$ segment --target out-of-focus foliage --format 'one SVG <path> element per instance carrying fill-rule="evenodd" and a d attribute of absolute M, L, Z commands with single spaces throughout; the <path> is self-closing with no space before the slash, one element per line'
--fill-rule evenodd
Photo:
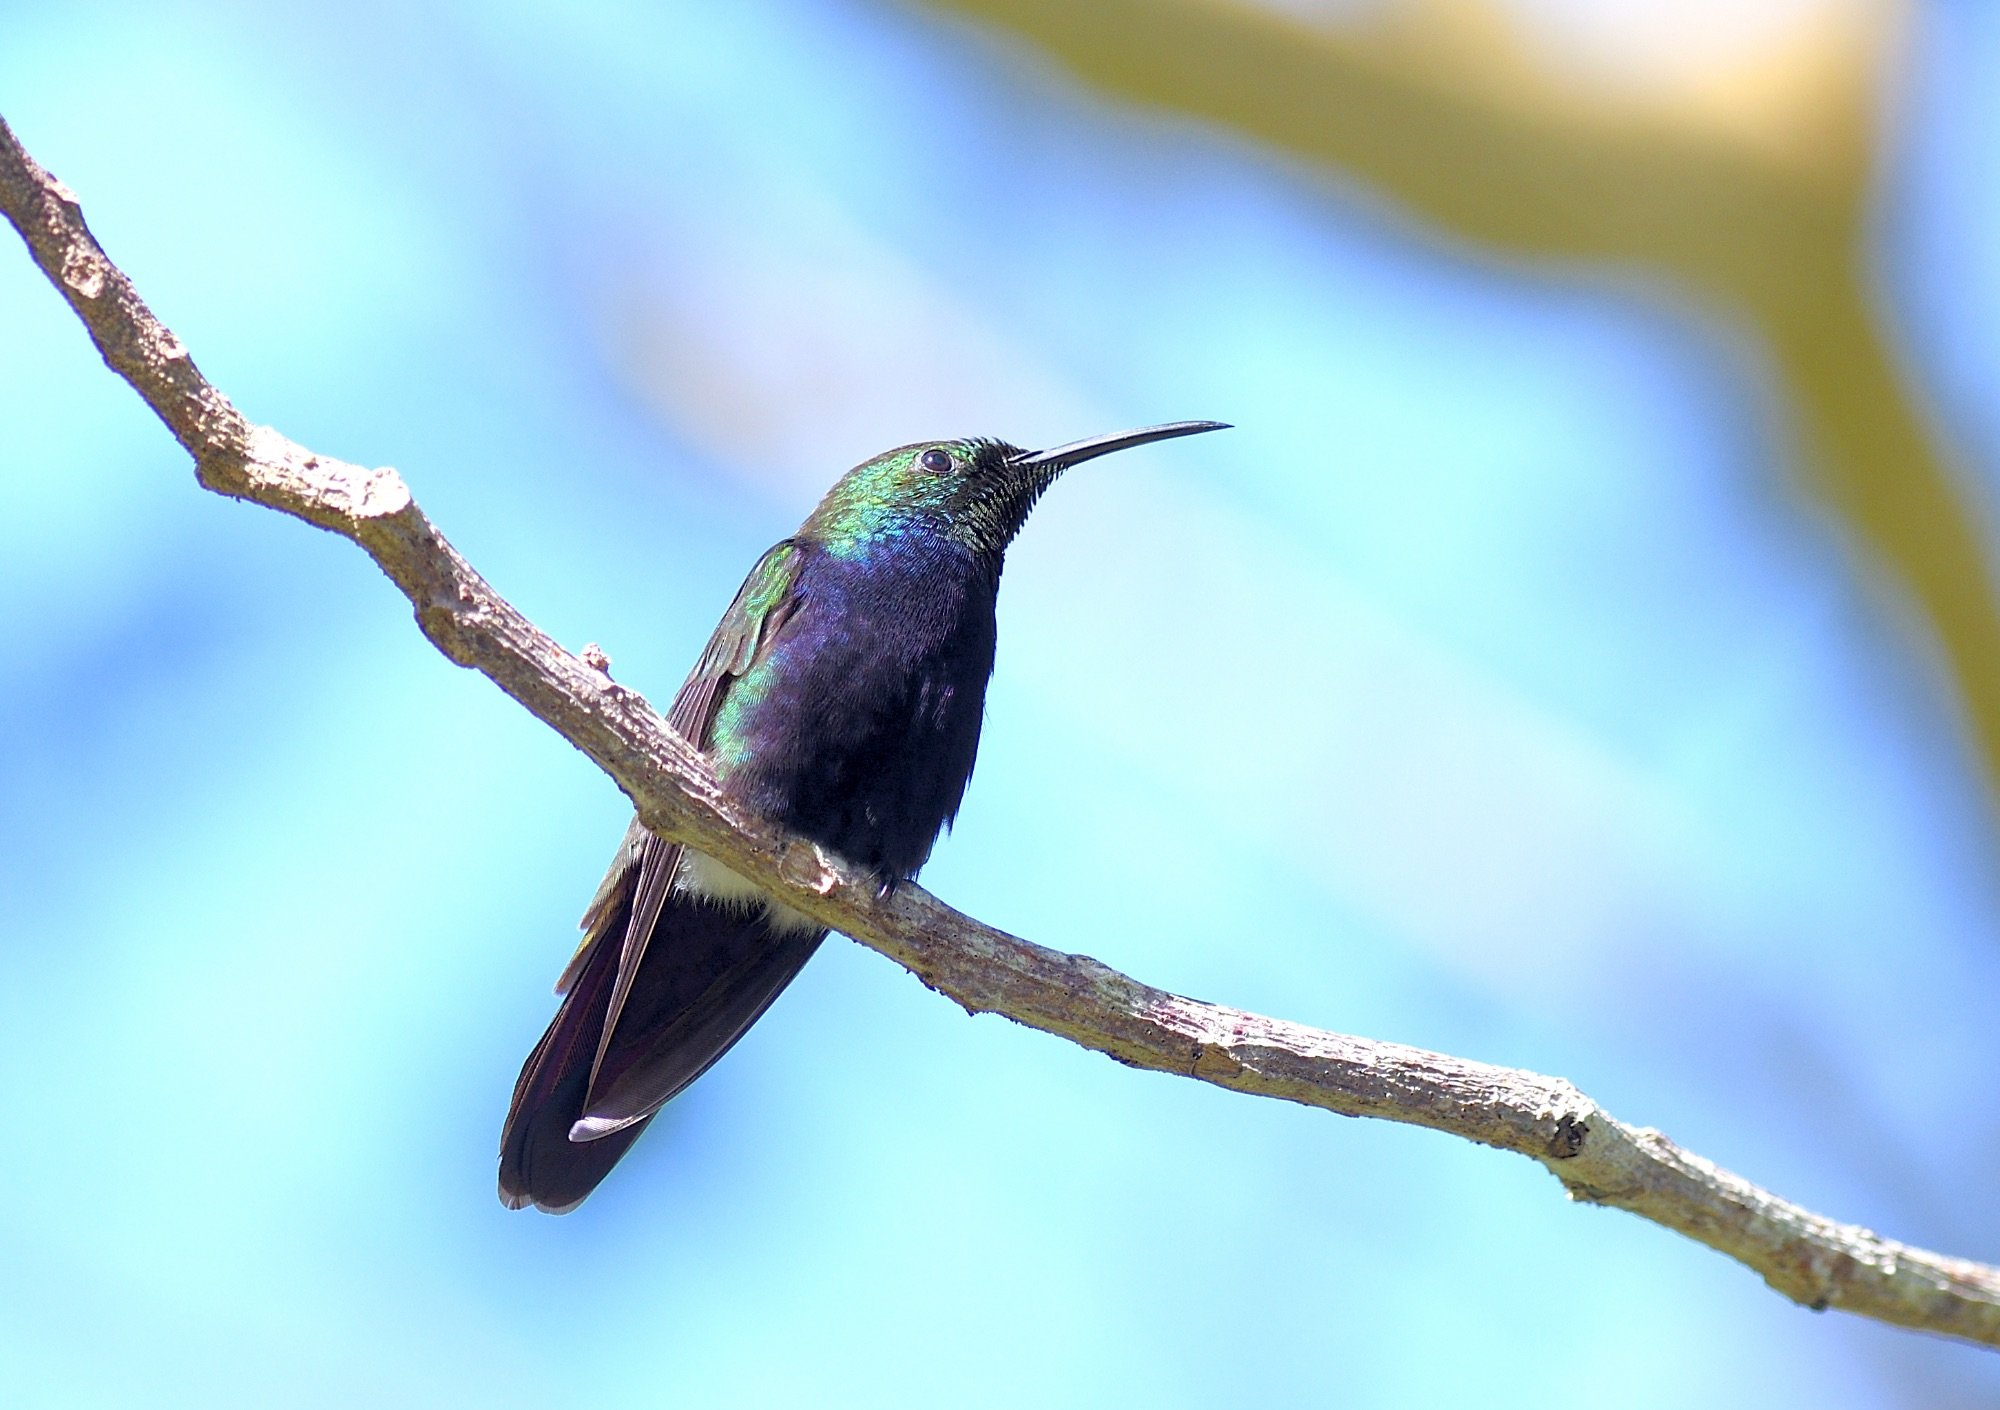
<path fill-rule="evenodd" d="M 1613 1108 L 1814 1207 L 1938 1249 L 1993 1260 L 2000 923 L 1989 805 L 1923 615 L 1862 574 L 1868 535 L 1788 487 L 1812 478 L 1757 325 L 1662 286 L 1490 251 L 1226 128 L 1105 101 L 1005 35 L 883 4 L 255 7 L 107 4 L 0 9 L 0 95 L 28 148 L 80 193 L 99 237 L 245 412 L 331 454 L 400 466 L 443 527 L 502 590 L 571 645 L 601 641 L 627 683 L 670 692 L 748 565 L 844 466 L 893 442 L 972 431 L 1034 442 L 1185 415 L 1231 419 L 1240 430 L 1091 465 L 1049 496 L 1012 557 L 982 767 L 925 883 L 983 918 L 1203 997 L 1567 1075 Z M 1149 1077 L 944 1003 L 866 951 L 834 943 L 738 1051 L 671 1109 L 598 1197 L 564 1220 L 506 1214 L 491 1192 L 499 1114 L 625 808 L 608 783 L 482 681 L 447 667 L 345 544 L 195 491 L 183 460 L 22 256 L 0 260 L 0 1077 L 9 1117 L 0 1234 L 0 1401 L 29 1405 L 891 1405 L 1538 1404 L 1567 1387 L 1614 1387 L 1621 1406 L 1987 1404 L 2000 1378 L 1980 1352 L 1786 1305 L 1737 1267 L 1637 1220 L 1566 1206 L 1543 1173 L 1487 1151 Z M 2000 20 L 1951 6 L 1915 17 L 1867 203 L 1872 304 L 1957 444 L 1993 463 L 1996 350 Z M 1594 20 L 1544 2 L 1530 32 L 1554 52 L 1594 42 Z"/>
<path fill-rule="evenodd" d="M 1903 0 L 1700 0 L 1674 7 L 1568 0 L 1425 0 L 1359 5 L 1292 0 L 1283 14 L 1246 0 L 1110 0 L 1082 7 L 1051 0 L 937 0 L 1018 27 L 1110 91 L 1212 119 L 1345 175 L 1489 251 L 1559 261 L 1570 278 L 1596 271 L 1665 284 L 1675 297 L 1710 307 L 1753 339 L 1758 371 L 1769 378 L 1805 449 L 1800 476 L 1828 501 L 1927 619 L 1989 772 L 1989 786 L 2000 790 L 2000 598 L 1976 508 L 1967 501 L 1959 467 L 1937 446 L 1884 327 L 1873 268 L 1874 198 L 1887 123 L 1898 114 Z"/>

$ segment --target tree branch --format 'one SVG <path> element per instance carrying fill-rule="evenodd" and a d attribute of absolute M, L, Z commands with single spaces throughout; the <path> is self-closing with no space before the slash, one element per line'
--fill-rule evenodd
<path fill-rule="evenodd" d="M 1621 1124 L 1564 1080 L 1304 1027 L 1155 990 L 1088 957 L 1047 950 L 967 918 L 912 884 L 880 901 L 872 877 L 736 808 L 722 796 L 702 756 L 642 699 L 559 646 L 498 595 L 437 533 L 394 470 L 371 470 L 311 453 L 269 428 L 251 425 L 199 372 L 178 339 L 156 319 L 90 235 L 73 194 L 35 164 L 0 120 L 0 207 L 87 328 L 107 363 L 133 386 L 193 457 L 203 486 L 283 511 L 356 541 L 411 600 L 419 627 L 451 661 L 479 670 L 606 770 L 652 828 L 712 855 L 823 922 L 882 952 L 973 1013 L 994 1012 L 1106 1054 L 1122 1063 L 1333 1111 L 1427 1127 L 1530 1157 L 1554 1172 L 1572 1198 L 1626 1209 L 1738 1259 L 1791 1299 L 2000 1347 L 2000 1269 L 1911 1248 L 1792 1205 L 1678 1147 L 1657 1132 Z"/>

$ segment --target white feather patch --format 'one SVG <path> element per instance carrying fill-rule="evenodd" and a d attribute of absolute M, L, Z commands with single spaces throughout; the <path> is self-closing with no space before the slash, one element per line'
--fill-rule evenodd
<path fill-rule="evenodd" d="M 677 889 L 733 910 L 750 915 L 761 908 L 766 912 L 767 923 L 774 932 L 785 934 L 825 928 L 820 922 L 789 906 L 772 899 L 766 891 L 715 860 L 697 852 L 687 850 L 682 853 L 676 879 Z"/>

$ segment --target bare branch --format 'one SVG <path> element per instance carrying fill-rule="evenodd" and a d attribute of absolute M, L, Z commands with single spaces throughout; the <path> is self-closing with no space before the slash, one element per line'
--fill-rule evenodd
<path fill-rule="evenodd" d="M 158 322 L 90 235 L 73 195 L 31 160 L 0 121 L 0 207 L 86 326 L 109 365 L 128 380 L 193 456 L 204 486 L 291 514 L 356 541 L 410 598 L 421 630 L 452 660 L 480 671 L 595 761 L 630 797 L 649 826 L 694 846 L 785 896 L 787 902 L 887 955 L 971 1012 L 995 1012 L 1129 1064 L 1332 1111 L 1420 1125 L 1530 1157 L 1554 1172 L 1572 1198 L 1622 1208 L 1687 1235 L 1749 1266 L 1787 1297 L 1815 1308 L 1837 1307 L 1880 1320 L 2000 1347 L 2000 1269 L 1915 1249 L 1794 1206 L 1679 1148 L 1657 1132 L 1620 1124 L 1564 1080 L 1304 1027 L 1155 990 L 1087 957 L 1047 950 L 970 919 L 911 884 L 880 901 L 872 877 L 728 804 L 701 756 L 642 699 L 548 638 L 488 586 L 434 529 L 393 470 L 370 470 L 311 453 L 268 428 L 253 426 L 201 375 L 176 337 Z"/>

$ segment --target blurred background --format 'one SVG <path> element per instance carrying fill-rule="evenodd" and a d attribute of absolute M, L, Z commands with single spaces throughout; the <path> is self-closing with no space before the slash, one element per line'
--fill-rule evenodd
<path fill-rule="evenodd" d="M 663 702 L 751 564 L 850 463 L 909 439 L 979 432 L 1034 445 L 1170 418 L 1220 417 L 1238 430 L 1092 463 L 1047 498 L 1011 558 L 983 757 L 964 812 L 923 881 L 980 918 L 1212 1001 L 1567 1076 L 1610 1108 L 1812 1208 L 1942 1252 L 1999 1260 L 2000 642 L 1991 483 L 2000 461 L 2000 7 L 1865 0 L 1103 0 L 782 0 L 738 5 L 7 3 L 0 3 L 0 112 L 81 198 L 100 240 L 243 411 L 330 455 L 398 466 L 455 543 L 532 618 Z M 877 955 L 839 941 L 574 1216 L 507 1214 L 492 1191 L 499 1119 L 628 807 L 587 761 L 413 631 L 405 602 L 345 543 L 196 490 L 185 459 L 9 238 L 0 241 L 0 1111 L 0 1400 L 10 1405 L 1525 1405 L 1590 1388 L 1624 1406 L 1984 1407 L 2000 1396 L 1991 1354 L 1786 1303 L 1727 1260 L 1625 1214 L 1568 1206 L 1540 1168 L 1460 1142 L 1148 1076 L 937 998 Z"/>

